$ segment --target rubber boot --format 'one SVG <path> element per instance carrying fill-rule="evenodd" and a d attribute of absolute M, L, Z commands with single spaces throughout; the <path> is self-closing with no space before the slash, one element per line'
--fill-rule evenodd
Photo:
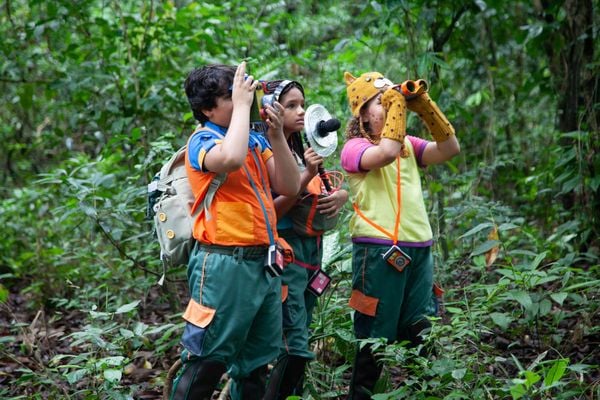
<path fill-rule="evenodd" d="M 432 327 L 431 322 L 427 319 L 422 319 L 408 327 L 408 339 L 411 343 L 411 347 L 415 347 L 425 343 L 425 338 L 429 333 Z M 430 345 L 425 345 L 420 349 L 419 355 L 423 357 L 430 357 L 436 355 L 434 347 Z"/>
<path fill-rule="evenodd" d="M 210 400 L 215 389 L 226 369 L 226 365 L 218 361 L 206 360 L 190 362 L 185 364 L 181 373 L 174 383 L 174 385 L 170 400 Z"/>
<path fill-rule="evenodd" d="M 430 332 L 431 328 L 431 322 L 427 319 L 423 319 L 413 324 L 408 327 L 408 338 L 413 346 L 417 346 L 424 343 L 424 337 Z"/>
<path fill-rule="evenodd" d="M 264 400 L 284 400 L 289 396 L 296 394 L 301 395 L 297 390 L 302 391 L 301 383 L 303 379 L 305 368 L 308 359 L 302 357 L 291 355 L 285 355 L 278 360 L 271 372 Z"/>
<path fill-rule="evenodd" d="M 346 400 L 366 400 L 370 399 L 376 383 L 382 371 L 382 365 L 378 363 L 371 351 L 371 347 L 367 345 L 357 351 L 353 369 L 352 380 L 350 386 L 349 394 Z"/>
<path fill-rule="evenodd" d="M 233 382 L 231 389 L 231 398 L 239 400 L 262 400 L 265 394 L 265 390 L 268 371 L 268 366 L 264 365 L 254 370 L 246 377 Z"/>

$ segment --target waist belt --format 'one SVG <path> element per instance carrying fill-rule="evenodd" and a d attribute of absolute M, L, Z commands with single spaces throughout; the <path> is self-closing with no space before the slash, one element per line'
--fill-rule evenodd
<path fill-rule="evenodd" d="M 229 255 L 234 256 L 239 259 L 248 259 L 265 257 L 268 250 L 268 246 L 230 246 L 210 245 L 198 244 L 198 250 L 210 253 Z"/>

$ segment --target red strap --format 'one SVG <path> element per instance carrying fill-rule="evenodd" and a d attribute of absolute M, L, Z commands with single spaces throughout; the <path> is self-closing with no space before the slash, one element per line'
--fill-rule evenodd
<path fill-rule="evenodd" d="M 316 270 L 320 269 L 320 266 L 318 265 L 313 265 L 297 260 L 295 260 L 294 263 L 303 268 L 310 270 Z"/>

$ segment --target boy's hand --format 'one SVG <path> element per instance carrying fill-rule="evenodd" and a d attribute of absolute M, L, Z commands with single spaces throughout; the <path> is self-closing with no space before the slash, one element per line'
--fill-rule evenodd
<path fill-rule="evenodd" d="M 267 115 L 266 122 L 268 126 L 267 135 L 270 141 L 279 137 L 283 138 L 283 131 L 284 109 L 282 105 L 278 102 L 274 102 L 273 106 L 267 105 L 265 108 Z"/>
<path fill-rule="evenodd" d="M 304 158 L 306 163 L 306 168 L 310 176 L 315 176 L 318 171 L 318 166 L 323 163 L 323 158 L 316 153 L 313 149 L 309 147 L 305 150 L 304 154 Z"/>
<path fill-rule="evenodd" d="M 232 102 L 234 107 L 247 105 L 249 108 L 253 102 L 255 91 L 259 83 L 260 82 L 254 80 L 252 75 L 245 76 L 246 70 L 246 62 L 244 61 L 239 64 L 235 73 L 232 86 Z"/>

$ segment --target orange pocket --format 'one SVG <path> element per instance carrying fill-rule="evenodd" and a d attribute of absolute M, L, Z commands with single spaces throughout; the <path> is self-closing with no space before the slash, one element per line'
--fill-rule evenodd
<path fill-rule="evenodd" d="M 217 202 L 216 207 L 217 216 L 216 233 L 217 241 L 226 242 L 234 242 L 252 244 L 256 244 L 256 239 L 254 236 L 254 226 L 252 206 L 248 203 L 236 202 Z"/>
<path fill-rule="evenodd" d="M 379 301 L 377 298 L 368 296 L 364 294 L 358 290 L 354 289 L 352 292 L 349 304 L 350 307 L 366 315 L 373 317 L 376 315 L 377 306 Z"/>
<path fill-rule="evenodd" d="M 206 328 L 210 323 L 213 320 L 216 310 L 205 306 L 197 302 L 191 298 L 185 311 L 183 317 L 186 321 L 192 324 L 201 328 Z"/>
<path fill-rule="evenodd" d="M 282 285 L 281 290 L 281 297 L 282 303 L 285 302 L 288 296 L 289 289 L 288 285 Z"/>
<path fill-rule="evenodd" d="M 295 261 L 295 255 L 293 249 L 286 240 L 280 237 L 279 236 L 277 244 L 282 248 L 284 257 L 284 261 L 286 265 Z"/>

